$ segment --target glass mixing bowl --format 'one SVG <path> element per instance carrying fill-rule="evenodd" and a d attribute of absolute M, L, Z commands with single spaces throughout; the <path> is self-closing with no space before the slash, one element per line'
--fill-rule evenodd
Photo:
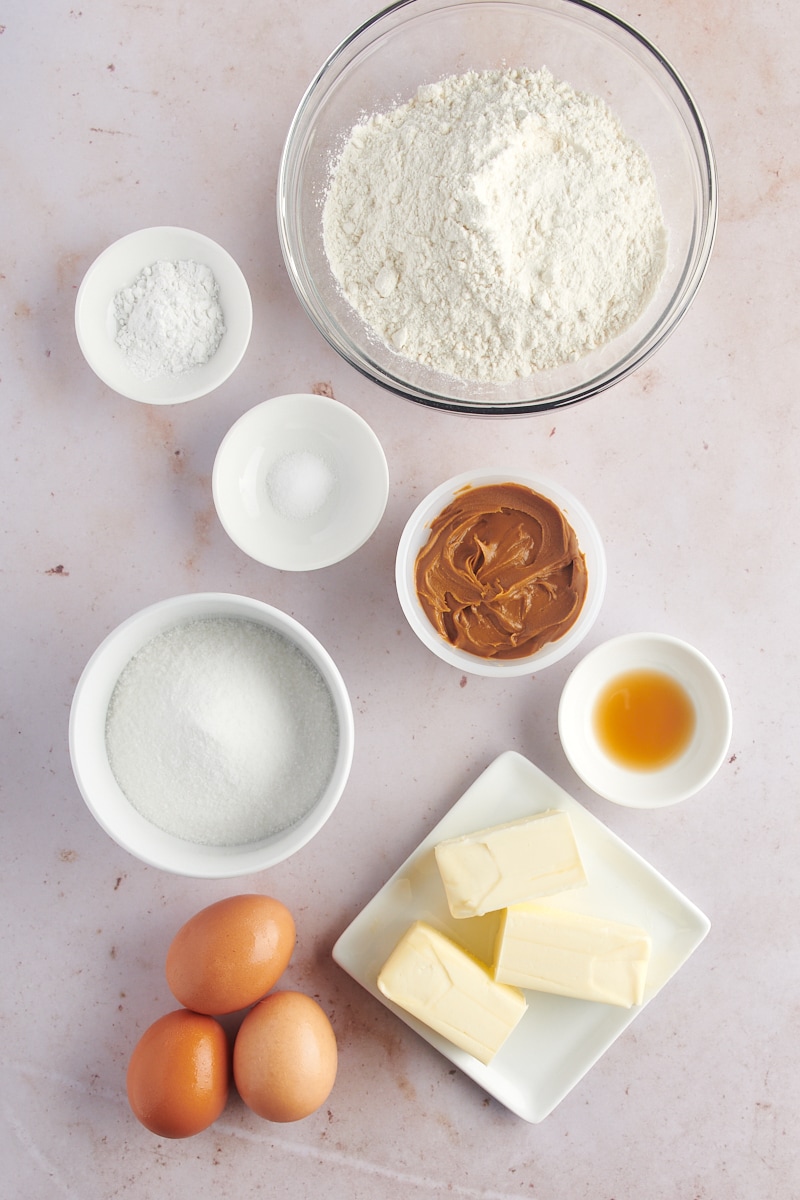
<path fill-rule="evenodd" d="M 305 311 L 335 350 L 366 377 L 402 397 L 438 409 L 482 415 L 526 414 L 572 404 L 599 393 L 630 374 L 661 346 L 687 311 L 708 265 L 717 222 L 716 166 L 705 124 L 684 82 L 660 52 L 638 32 L 612 14 L 581 0 L 401 0 L 362 24 L 334 50 L 308 87 L 290 127 L 281 160 L 278 183 L 278 222 L 281 245 L 290 278 Z M 322 214 L 332 170 L 355 124 L 376 112 L 387 111 L 412 98 L 420 85 L 453 75 L 508 67 L 545 68 L 577 91 L 600 96 L 618 118 L 626 134 L 644 149 L 652 164 L 668 234 L 668 263 L 656 292 L 639 320 L 611 341 L 568 364 L 506 384 L 463 382 L 403 357 L 380 342 L 345 298 L 330 268 L 323 241 Z"/>

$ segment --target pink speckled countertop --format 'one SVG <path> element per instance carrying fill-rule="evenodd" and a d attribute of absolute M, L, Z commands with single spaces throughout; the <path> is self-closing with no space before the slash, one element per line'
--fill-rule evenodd
<path fill-rule="evenodd" d="M 9 1200 L 285 1196 L 412 1199 L 532 1196 L 550 1200 L 790 1200 L 800 1194 L 797 1118 L 800 1111 L 797 760 L 799 437 L 795 395 L 799 370 L 797 237 L 800 27 L 791 4 L 621 2 L 615 10 L 658 44 L 686 79 L 710 128 L 720 168 L 721 219 L 711 267 L 688 318 L 646 367 L 598 399 L 548 417 L 475 422 L 407 405 L 371 385 L 336 357 L 302 313 L 281 263 L 274 214 L 276 168 L 286 129 L 305 86 L 329 50 L 373 9 L 368 0 L 333 0 L 303 7 L 281 0 L 118 3 L 9 0 L 0 11 L 3 213 L 0 267 L 3 605 L 2 794 L 3 813 L 0 1152 Z M 334 965 L 330 950 L 339 933 L 484 767 L 506 748 L 523 752 L 649 860 L 711 917 L 712 933 L 668 987 L 542 1125 L 521 1122 L 437 1054 Z M 323 832 L 297 856 L 262 877 L 213 883 L 167 876 L 125 855 L 94 823 L 74 785 L 65 738 L 72 690 L 89 655 L 110 629 L 135 610 L 164 596 L 192 590 L 242 591 L 288 610 L 322 639 L 347 679 L 355 708 L 357 748 L 347 794 Z M 393 587 L 393 556 L 406 515 L 432 486 L 466 467 L 523 462 L 578 493 L 605 534 L 610 573 L 607 598 L 588 645 L 632 629 L 668 631 L 697 645 L 724 674 L 736 715 L 729 760 L 703 794 L 675 808 L 643 813 L 618 808 L 591 794 L 570 771 L 556 736 L 556 701 L 575 656 L 532 679 L 468 681 L 424 650 L 404 622 Z M 163 974 L 163 950 L 179 923 L 203 904 L 247 888 L 273 892 L 294 910 L 301 939 L 288 976 L 329 1010 L 340 1042 L 340 1074 L 328 1105 L 299 1125 L 268 1126 L 235 1101 L 211 1130 L 187 1142 L 161 1142 L 134 1122 L 123 1094 L 127 1058 L 142 1029 L 171 1005 Z M 112 395 L 84 364 L 73 331 L 74 296 L 85 269 L 105 246 L 129 230 L 155 224 L 184 224 L 217 239 L 239 260 L 254 293 L 254 336 L 242 366 L 216 394 L 185 406 L 157 409 Z M 272 571 L 245 558 L 225 536 L 211 504 L 210 473 L 218 442 L 239 414 L 271 394 L 328 390 L 368 419 L 387 451 L 392 487 L 385 518 L 372 540 L 347 562 L 307 577 Z"/>

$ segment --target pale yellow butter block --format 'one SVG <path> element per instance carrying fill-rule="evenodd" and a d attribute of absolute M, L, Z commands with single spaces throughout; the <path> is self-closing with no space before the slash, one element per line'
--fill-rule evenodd
<path fill-rule="evenodd" d="M 521 990 L 495 981 L 489 967 L 475 958 L 448 937 L 423 921 L 417 921 L 407 930 L 379 973 L 377 984 L 382 994 L 426 1025 L 485 1064 L 489 1063 L 525 1013 L 527 1002 Z"/>
<path fill-rule="evenodd" d="M 434 853 L 452 915 L 457 918 L 468 918 L 585 885 L 586 877 L 569 815 L 563 810 L 548 810 L 532 816 L 440 842 L 435 846 Z"/>
<path fill-rule="evenodd" d="M 508 908 L 502 916 L 495 947 L 494 976 L 496 980 L 525 989 L 542 991 L 630 1008 L 642 1002 L 652 941 L 646 931 L 638 927 L 538 904 L 521 904 Z"/>

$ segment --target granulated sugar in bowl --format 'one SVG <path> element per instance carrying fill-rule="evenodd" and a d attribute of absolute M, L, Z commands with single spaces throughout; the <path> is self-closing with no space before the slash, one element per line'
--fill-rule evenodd
<path fill-rule="evenodd" d="M 300 849 L 326 822 L 343 792 L 353 758 L 353 715 L 345 685 L 332 659 L 313 635 L 291 617 L 259 601 L 240 596 L 210 593 L 179 597 L 156 604 L 131 617 L 108 636 L 88 662 L 75 692 L 70 719 L 70 750 L 74 774 L 87 805 L 103 828 L 123 847 L 150 864 L 176 873 L 201 877 L 231 877 L 264 869 Z"/>

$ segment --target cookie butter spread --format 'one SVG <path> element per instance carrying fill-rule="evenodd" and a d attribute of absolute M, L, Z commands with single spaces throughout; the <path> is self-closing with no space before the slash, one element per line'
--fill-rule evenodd
<path fill-rule="evenodd" d="M 420 551 L 415 564 L 415 586 L 422 608 L 437 631 L 456 648 L 484 658 L 508 659 L 525 657 L 564 635 L 577 620 L 587 593 L 587 567 L 575 533 L 556 503 L 523 485 L 509 482 L 464 488 L 433 521 L 428 542 Z"/>

